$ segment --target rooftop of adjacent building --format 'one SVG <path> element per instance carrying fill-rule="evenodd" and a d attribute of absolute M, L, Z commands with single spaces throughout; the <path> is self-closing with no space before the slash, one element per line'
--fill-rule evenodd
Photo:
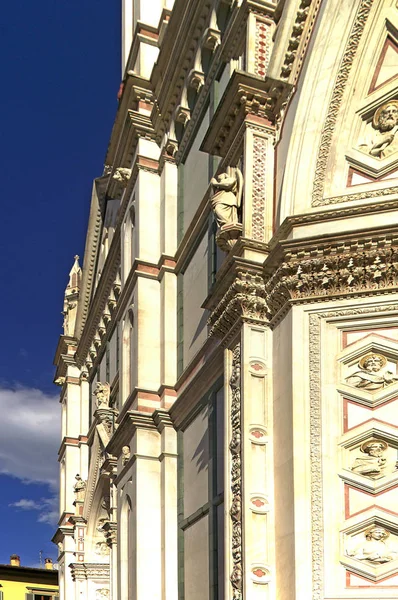
<path fill-rule="evenodd" d="M 0 580 L 16 581 L 34 583 L 38 583 L 56 586 L 58 585 L 58 571 L 54 567 L 52 560 L 49 558 L 45 558 L 45 564 L 44 568 L 21 566 L 20 556 L 14 554 L 10 556 L 10 562 L 7 564 L 0 564 Z"/>

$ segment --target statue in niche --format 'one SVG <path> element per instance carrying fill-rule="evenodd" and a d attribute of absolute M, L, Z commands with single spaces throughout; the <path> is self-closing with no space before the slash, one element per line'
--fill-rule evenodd
<path fill-rule="evenodd" d="M 219 228 L 228 225 L 236 224 L 239 222 L 238 217 L 238 210 L 241 205 L 243 186 L 243 177 L 241 171 L 237 168 L 228 167 L 226 172 L 222 172 L 215 178 L 210 179 L 213 190 L 210 200 L 212 209 L 215 215 L 216 221 Z"/>
<path fill-rule="evenodd" d="M 374 439 L 365 442 L 361 445 L 360 449 L 364 456 L 357 457 L 351 469 L 354 472 L 372 478 L 382 476 L 385 468 L 387 460 L 384 456 L 384 454 L 388 447 L 388 445 L 385 441 Z"/>
<path fill-rule="evenodd" d="M 78 474 L 75 476 L 76 482 L 74 486 L 74 492 L 76 497 L 76 501 L 83 501 L 84 499 L 86 488 L 86 482 L 82 480 L 81 476 Z"/>
<path fill-rule="evenodd" d="M 387 364 L 387 359 L 380 354 L 370 353 L 361 358 L 358 364 L 360 370 L 355 372 L 346 378 L 347 383 L 361 389 L 365 389 L 371 391 L 386 387 L 398 380 L 398 377 L 394 375 L 391 371 L 386 371 L 382 372 L 382 370 Z"/>
<path fill-rule="evenodd" d="M 95 391 L 93 392 L 96 397 L 97 403 L 97 408 L 109 408 L 110 394 L 110 384 L 107 382 L 104 383 L 98 382 Z"/>
<path fill-rule="evenodd" d="M 375 111 L 373 118 L 372 125 L 377 132 L 368 142 L 360 145 L 360 149 L 377 158 L 384 158 L 394 152 L 398 149 L 396 134 L 398 130 L 398 100 L 392 100 L 385 103 Z"/>
<path fill-rule="evenodd" d="M 374 526 L 365 532 L 365 540 L 351 551 L 347 552 L 348 556 L 375 564 L 382 564 L 394 560 L 398 558 L 398 553 L 396 548 L 386 542 L 390 534 L 384 527 Z"/>

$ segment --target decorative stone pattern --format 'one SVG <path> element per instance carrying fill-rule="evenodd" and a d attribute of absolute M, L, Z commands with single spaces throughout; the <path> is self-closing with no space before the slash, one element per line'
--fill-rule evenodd
<path fill-rule="evenodd" d="M 271 38 L 272 34 L 270 25 L 256 18 L 255 56 L 255 74 L 261 76 L 265 76 L 266 74 L 270 58 L 271 50 Z"/>
<path fill-rule="evenodd" d="M 323 510 L 322 487 L 322 468 L 321 401 L 320 360 L 321 345 L 320 332 L 320 315 L 310 315 L 309 326 L 309 360 L 310 390 L 310 453 L 311 475 L 311 500 L 312 528 L 311 532 L 312 548 L 312 600 L 323 600 Z"/>
<path fill-rule="evenodd" d="M 233 350 L 232 365 L 232 371 L 230 380 L 231 396 L 231 440 L 229 445 L 231 456 L 231 490 L 232 492 L 230 514 L 232 523 L 232 571 L 230 577 L 233 590 L 232 600 L 239 600 L 243 599 L 242 590 L 242 512 L 241 508 L 242 502 L 242 494 L 241 485 L 242 481 L 241 462 L 241 390 L 240 385 L 241 377 L 240 373 L 241 367 L 241 347 L 238 343 Z"/>
<path fill-rule="evenodd" d="M 351 69 L 366 22 L 374 0 L 362 0 L 358 9 L 355 20 L 336 80 L 333 90 L 332 98 L 329 107 L 327 116 L 322 131 L 322 135 L 317 160 L 312 199 L 312 206 L 320 206 L 324 204 L 323 198 L 324 186 L 327 164 L 333 135 L 340 107 L 345 89 Z"/>
<path fill-rule="evenodd" d="M 265 169 L 267 139 L 255 135 L 253 142 L 253 182 L 252 205 L 252 238 L 257 241 L 264 241 L 265 235 L 264 223 L 265 219 L 266 190 L 266 167 Z"/>

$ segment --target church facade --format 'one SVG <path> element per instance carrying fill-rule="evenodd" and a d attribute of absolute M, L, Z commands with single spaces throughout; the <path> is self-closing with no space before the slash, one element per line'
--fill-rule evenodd
<path fill-rule="evenodd" d="M 56 353 L 56 381 L 61 387 L 62 435 L 60 450 L 60 521 L 54 540 L 59 546 L 60 600 L 350 600 L 394 598 L 398 588 L 398 138 L 398 3 L 390 0 L 123 0 L 122 57 L 123 81 L 103 173 L 94 180 L 83 263 L 76 257 L 65 293 L 63 332 Z"/>

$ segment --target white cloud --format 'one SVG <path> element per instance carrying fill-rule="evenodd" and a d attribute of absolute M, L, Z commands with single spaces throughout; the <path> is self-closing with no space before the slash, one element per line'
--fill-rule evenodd
<path fill-rule="evenodd" d="M 48 524 L 52 526 L 56 526 L 59 517 L 58 502 L 58 498 L 54 496 L 50 498 L 42 498 L 38 501 L 23 498 L 8 505 L 19 510 L 29 510 L 38 511 L 38 522 Z"/>
<path fill-rule="evenodd" d="M 56 489 L 58 485 L 58 470 L 57 453 L 60 443 L 60 407 L 57 396 L 48 395 L 37 389 L 18 386 L 12 389 L 0 387 L 0 405 L 1 425 L 0 448 L 0 473 L 7 474 L 18 478 L 27 483 L 45 483 Z M 20 502 L 34 502 L 29 500 L 20 500 Z M 21 504 L 19 508 L 24 508 Z"/>

